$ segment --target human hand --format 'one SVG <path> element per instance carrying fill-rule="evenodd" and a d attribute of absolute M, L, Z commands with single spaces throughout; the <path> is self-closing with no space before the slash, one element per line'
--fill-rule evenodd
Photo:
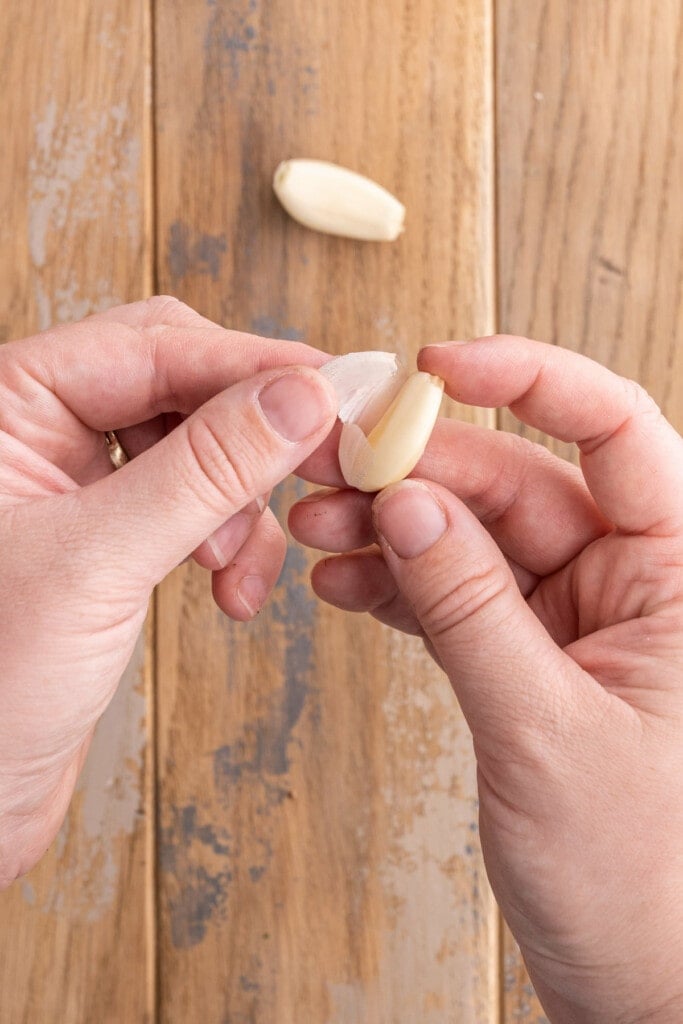
<path fill-rule="evenodd" d="M 304 345 L 271 341 L 223 330 L 172 299 L 156 298 L 0 347 L 0 619 L 4 631 L 0 663 L 0 888 L 28 869 L 42 856 L 62 822 L 94 726 L 110 700 L 133 650 L 154 585 L 189 554 L 213 573 L 214 600 L 231 617 L 245 620 L 258 611 L 279 574 L 286 546 L 282 531 L 265 505 L 271 488 L 292 471 L 322 441 L 334 424 L 336 405 L 333 390 L 316 370 L 326 356 Z M 102 432 L 114 429 L 133 460 L 114 474 Z"/>
<path fill-rule="evenodd" d="M 422 349 L 419 368 L 444 377 L 449 395 L 472 405 L 510 408 L 519 419 L 581 449 L 581 472 L 520 437 L 441 420 L 413 479 L 388 488 L 375 498 L 345 489 L 299 502 L 289 516 L 293 534 L 308 545 L 344 554 L 317 564 L 312 580 L 319 596 L 344 609 L 370 612 L 383 622 L 420 635 L 448 674 L 472 732 L 478 768 L 481 842 L 492 887 L 520 948 L 549 1019 L 562 1024 L 678 1022 L 683 1016 L 683 443 L 643 390 L 580 355 L 520 338 L 496 337 Z M 327 444 L 302 469 L 315 481 L 343 487 Z"/>

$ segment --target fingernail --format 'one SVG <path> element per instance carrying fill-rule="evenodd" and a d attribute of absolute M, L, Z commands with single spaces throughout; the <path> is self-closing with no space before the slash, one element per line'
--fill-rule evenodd
<path fill-rule="evenodd" d="M 250 617 L 254 617 L 261 609 L 268 595 L 268 589 L 265 580 L 260 575 L 247 575 L 241 579 L 237 586 L 236 593 L 238 598 Z"/>
<path fill-rule="evenodd" d="M 446 530 L 447 520 L 443 510 L 429 489 L 418 483 L 406 481 L 375 502 L 375 515 L 377 528 L 395 554 L 401 559 L 411 559 L 423 554 L 436 543 Z"/>
<path fill-rule="evenodd" d="M 254 513 L 250 514 L 246 509 L 237 513 L 219 527 L 207 538 L 206 542 L 215 558 L 219 568 L 224 568 L 246 540 L 254 525 Z"/>
<path fill-rule="evenodd" d="M 468 345 L 473 339 L 461 339 L 442 342 L 429 343 L 423 347 L 423 351 L 426 348 L 447 348 L 455 346 Z"/>
<path fill-rule="evenodd" d="M 219 545 L 213 534 L 207 538 L 206 543 L 212 553 L 219 568 L 225 568 L 227 561 Z"/>
<path fill-rule="evenodd" d="M 299 499 L 298 504 L 309 503 L 314 503 L 322 500 L 330 496 L 330 495 L 338 493 L 338 488 L 326 488 L 314 492 Z"/>
<path fill-rule="evenodd" d="M 244 543 L 253 529 L 257 519 L 265 510 L 269 494 L 257 497 L 220 526 L 206 539 L 206 543 L 212 553 L 219 568 L 224 568 Z"/>
<path fill-rule="evenodd" d="M 313 377 L 300 372 L 289 372 L 277 378 L 265 386 L 258 397 L 262 410 L 276 433 L 286 440 L 296 442 L 307 438 L 327 422 L 331 414 L 331 403 L 324 389 L 323 377 L 319 382 Z"/>

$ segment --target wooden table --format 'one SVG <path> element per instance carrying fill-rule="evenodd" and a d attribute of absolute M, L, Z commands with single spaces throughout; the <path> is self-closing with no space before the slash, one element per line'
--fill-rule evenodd
<path fill-rule="evenodd" d="M 360 348 L 395 349 L 409 360 L 425 341 L 503 330 L 528 334 L 581 350 L 642 381 L 682 427 L 683 359 L 676 335 L 683 306 L 683 154 L 681 69 L 683 4 L 670 0 L 242 0 L 5 0 L 0 28 L 0 104 L 4 129 L 0 181 L 0 338 L 14 337 L 156 292 L 170 292 L 227 326 L 272 336 L 298 338 L 334 352 Z M 0 898 L 0 1019 L 4 1024 L 178 1022 L 221 1024 L 537 1024 L 544 1019 L 487 887 L 478 841 L 474 768 L 470 740 L 449 687 L 415 640 L 319 605 L 307 586 L 310 556 L 293 544 L 274 600 L 253 625 L 236 627 L 217 614 L 202 570 L 184 565 L 159 589 L 137 654 L 100 729 L 66 826 L 40 866 Z M 272 197 L 269 183 L 277 161 L 296 154 L 328 158 L 365 172 L 396 192 L 408 206 L 407 233 L 394 245 L 359 244 L 312 234 L 287 219 Z M 301 487 L 287 482 L 273 502 L 281 518 Z M 462 414 L 495 427 L 493 414 L 472 410 Z M 517 431 L 516 421 L 502 413 L 498 425 Z"/>

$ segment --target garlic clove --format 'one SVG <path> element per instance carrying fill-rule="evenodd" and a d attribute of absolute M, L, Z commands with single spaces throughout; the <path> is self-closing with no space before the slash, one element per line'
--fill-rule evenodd
<path fill-rule="evenodd" d="M 307 159 L 294 159 L 280 163 L 274 174 L 273 188 L 282 205 L 293 218 L 305 226 L 317 231 L 355 239 L 372 241 L 395 240 L 404 229 L 405 207 L 392 194 L 372 180 L 346 168 L 326 161 Z"/>
<path fill-rule="evenodd" d="M 435 425 L 443 394 L 444 382 L 438 377 L 419 371 L 410 375 L 398 394 L 382 417 L 361 445 L 356 436 L 348 448 L 344 441 L 344 433 L 349 431 L 349 426 L 343 427 L 340 445 L 340 466 L 345 479 L 360 490 L 374 492 L 405 478 L 413 469 L 423 454 Z"/>
<path fill-rule="evenodd" d="M 340 467 L 346 483 L 362 491 L 373 492 L 404 478 L 411 472 L 424 452 L 438 415 L 445 383 L 439 378 L 423 372 L 416 372 L 407 377 L 394 356 L 388 358 L 382 353 L 354 353 L 331 361 L 320 370 L 334 383 L 340 403 L 340 418 L 343 423 L 339 447 Z"/>

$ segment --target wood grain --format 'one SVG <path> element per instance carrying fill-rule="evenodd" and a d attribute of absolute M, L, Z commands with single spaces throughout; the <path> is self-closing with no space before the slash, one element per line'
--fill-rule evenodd
<path fill-rule="evenodd" d="M 6 131 L 0 178 L 0 338 L 21 337 L 53 323 L 78 319 L 97 310 L 139 297 L 150 289 L 148 108 L 149 20 L 144 5 L 128 0 L 93 5 L 85 0 L 6 0 L 0 25 L 0 116 Z M 8 1024 L 152 1021 L 154 1010 L 151 934 L 148 927 L 149 811 L 146 751 L 145 692 L 150 680 L 149 648 L 142 638 L 116 698 L 99 727 L 66 824 L 49 854 L 28 877 L 0 897 L 0 1019 Z"/>
<path fill-rule="evenodd" d="M 637 0 L 497 0 L 497 239 L 500 330 L 548 340 L 585 353 L 625 375 L 641 380 L 679 430 L 683 425 L 683 357 L 678 337 L 683 309 L 683 94 L 680 58 L 683 48 L 683 5 L 677 0 L 645 5 Z M 534 1024 L 545 1019 L 533 995 L 510 937 L 504 945 L 505 1019 L 520 1024 Z M 573 449 L 541 438 L 561 454 L 574 458 Z M 520 429 L 511 416 L 502 417 L 506 428 Z"/>
<path fill-rule="evenodd" d="M 497 1019 L 497 916 L 485 880 L 477 837 L 474 771 L 470 740 L 449 688 L 415 641 L 318 605 L 308 587 L 309 556 L 292 544 L 275 598 L 254 624 L 232 627 L 212 607 L 207 578 L 195 567 L 183 567 L 160 589 L 158 621 L 160 849 L 160 1019 L 327 1024 L 490 1023 Z M 424 341 L 491 330 L 493 325 L 492 42 L 489 4 L 483 0 L 321 4 L 308 0 L 158 1 L 156 76 L 160 285 L 224 324 L 272 336 L 300 338 L 335 352 L 377 347 L 397 350 L 410 360 Z M 280 159 L 301 155 L 331 159 L 370 175 L 397 193 L 408 205 L 408 230 L 395 245 L 365 245 L 309 233 L 288 219 L 271 195 L 270 180 Z M 281 519 L 302 485 L 290 481 L 273 501 Z"/>
<path fill-rule="evenodd" d="M 159 284 L 221 322 L 258 334 L 302 339 L 334 352 L 377 347 L 397 350 L 409 361 L 423 342 L 500 330 L 537 336 L 584 352 L 645 383 L 680 430 L 683 426 L 683 358 L 676 342 L 683 306 L 682 95 L 683 3 L 595 0 L 495 0 L 496 240 L 494 236 L 493 0 L 396 0 L 319 4 L 309 0 L 155 0 L 156 195 L 151 197 L 151 140 L 148 129 L 151 34 L 148 6 L 120 0 L 97 6 L 82 0 L 7 0 L 0 29 L 0 108 L 8 135 L 0 178 L 0 341 L 135 298 L 152 291 L 151 216 L 155 206 Z M 318 605 L 307 586 L 311 557 L 292 544 L 275 599 L 253 625 L 233 627 L 215 611 L 203 572 L 182 566 L 161 589 L 153 644 L 148 629 L 98 737 L 66 827 L 49 855 L 28 879 L 0 897 L 0 1019 L 11 1024 L 147 1021 L 206 1020 L 234 1024 L 440 1024 L 444 1021 L 537 1024 L 545 1020 L 510 935 L 498 946 L 497 915 L 485 880 L 476 831 L 474 768 L 469 737 L 447 685 L 413 640 Z M 278 160 L 297 155 L 325 157 L 365 172 L 398 193 L 408 208 L 407 232 L 396 245 L 366 245 L 314 235 L 288 220 L 271 195 L 270 180 Z M 154 787 L 143 698 L 151 688 L 153 649 L 159 678 L 159 860 L 155 862 L 151 820 Z M 290 480 L 273 498 L 280 519 L 304 485 Z M 541 439 L 568 458 L 572 449 Z"/>

